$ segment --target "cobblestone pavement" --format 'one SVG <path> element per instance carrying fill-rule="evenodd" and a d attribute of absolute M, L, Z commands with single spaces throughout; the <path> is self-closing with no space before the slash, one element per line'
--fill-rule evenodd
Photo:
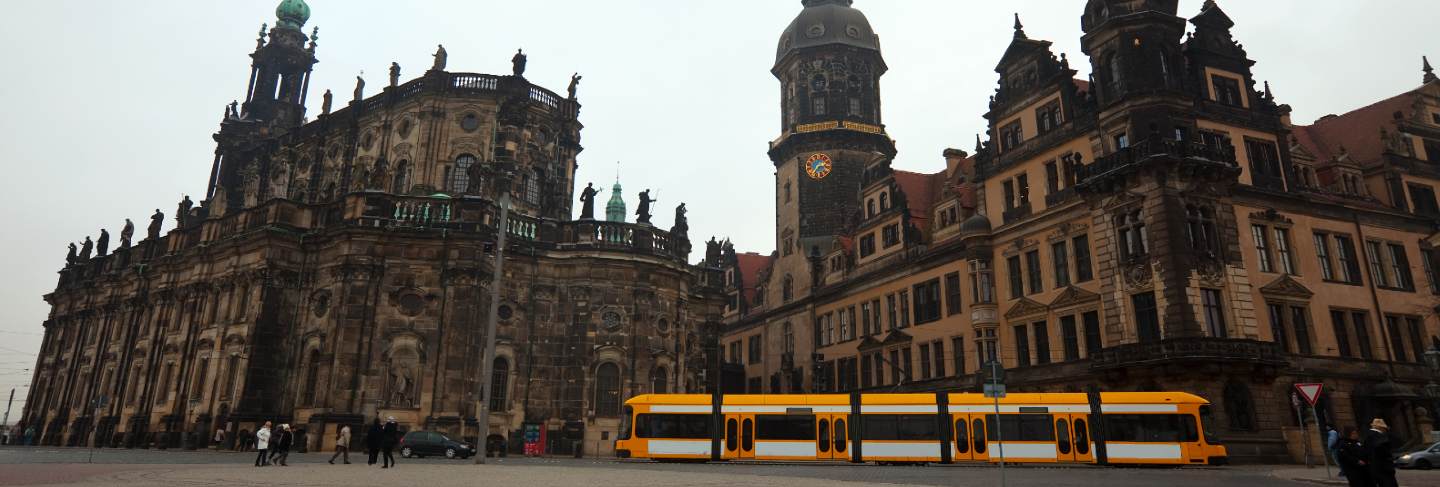
<path fill-rule="evenodd" d="M 665 464 L 605 459 L 539 459 L 517 458 L 493 459 L 489 465 L 477 466 L 467 460 L 401 459 L 399 467 L 387 470 L 365 465 L 363 456 L 352 456 L 353 465 L 327 465 L 329 454 L 292 454 L 290 467 L 254 468 L 252 454 L 204 451 L 96 450 L 94 464 L 86 464 L 90 450 L 46 448 L 0 448 L 0 485 L 25 485 L 147 487 L 158 485 L 211 486 L 242 485 L 309 486 L 423 485 L 433 487 L 488 485 L 588 485 L 637 487 L 683 485 L 689 486 L 842 487 L 865 484 L 989 487 L 999 485 L 999 469 L 986 466 L 884 466 L 837 464 Z M 1316 485 L 1289 480 L 1272 467 L 1173 468 L 1013 467 L 1005 470 L 1009 486 L 1069 487 L 1074 486 L 1139 487 L 1281 486 L 1286 487 Z"/>

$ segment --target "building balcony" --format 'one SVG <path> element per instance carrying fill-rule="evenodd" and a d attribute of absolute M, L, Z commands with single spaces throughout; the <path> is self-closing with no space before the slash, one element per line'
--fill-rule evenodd
<path fill-rule="evenodd" d="M 1147 343 L 1136 343 L 1104 348 L 1091 356 L 1091 370 L 1098 370 L 1188 362 L 1230 362 L 1251 363 L 1281 367 L 1287 365 L 1287 360 L 1281 348 L 1276 343 L 1250 340 L 1213 338 L 1181 338 Z"/>
<path fill-rule="evenodd" d="M 1146 139 L 1095 160 L 1090 164 L 1077 168 L 1077 175 L 1080 182 L 1077 188 L 1083 192 L 1090 190 L 1105 190 L 1106 183 L 1135 171 L 1154 161 L 1185 162 L 1201 171 L 1211 172 L 1216 175 L 1239 174 L 1240 168 L 1236 160 L 1235 148 L 1231 146 L 1211 146 L 1196 142 L 1180 141 L 1162 137 L 1157 133 Z"/>
<path fill-rule="evenodd" d="M 1032 205 L 1027 202 L 1011 209 L 1005 210 L 1002 214 L 1002 218 L 1003 224 L 1009 224 L 1031 216 L 1033 214 Z"/>

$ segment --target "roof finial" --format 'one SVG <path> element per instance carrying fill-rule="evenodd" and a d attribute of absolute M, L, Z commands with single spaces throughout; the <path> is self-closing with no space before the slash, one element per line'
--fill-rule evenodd
<path fill-rule="evenodd" d="M 1264 91 L 1265 99 L 1269 100 L 1273 100 L 1274 96 L 1269 83 L 1268 80 L 1264 82 Z"/>
<path fill-rule="evenodd" d="M 1023 39 L 1028 38 L 1023 30 L 1023 25 L 1021 22 L 1017 11 L 1014 15 L 1015 23 L 1014 21 L 1015 38 L 1019 39 Z"/>
<path fill-rule="evenodd" d="M 1424 82 L 1427 83 L 1433 82 L 1437 80 L 1437 76 L 1435 75 L 1434 70 L 1428 60 L 1428 56 L 1422 56 L 1423 70 L 1425 74 L 1424 78 Z"/>

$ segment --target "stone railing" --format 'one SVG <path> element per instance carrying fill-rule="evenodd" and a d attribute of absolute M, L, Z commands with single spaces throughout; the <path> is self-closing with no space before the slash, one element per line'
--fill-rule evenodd
<path fill-rule="evenodd" d="M 1084 165 L 1076 169 L 1082 187 L 1093 179 L 1103 178 L 1109 175 L 1135 166 L 1140 163 L 1156 157 L 1162 157 L 1210 162 L 1224 166 L 1238 168 L 1234 146 L 1212 146 L 1196 142 L 1178 141 L 1156 135 L 1108 155 L 1099 158 L 1090 164 Z"/>
<path fill-rule="evenodd" d="M 1104 348 L 1091 356 L 1091 369 L 1106 369 L 1178 362 L 1245 362 L 1279 366 L 1285 366 L 1287 360 L 1281 348 L 1275 343 L 1252 340 L 1209 338 L 1175 338 L 1157 342 L 1128 344 Z"/>

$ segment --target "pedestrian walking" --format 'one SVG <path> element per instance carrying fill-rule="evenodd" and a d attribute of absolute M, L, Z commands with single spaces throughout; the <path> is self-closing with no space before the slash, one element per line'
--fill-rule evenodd
<path fill-rule="evenodd" d="M 271 430 L 270 432 L 271 423 L 267 420 L 255 434 L 255 447 L 258 454 L 254 465 L 258 467 L 269 465 L 268 452 L 269 444 L 271 437 Z"/>
<path fill-rule="evenodd" d="M 1364 449 L 1361 443 L 1361 435 L 1355 427 L 1347 427 L 1344 436 L 1337 441 L 1336 460 L 1345 476 L 1351 487 L 1371 487 L 1375 486 L 1368 472 L 1368 463 Z"/>
<path fill-rule="evenodd" d="M 1338 456 L 1337 456 L 1340 439 L 1340 435 L 1331 424 L 1326 426 L 1325 450 L 1331 461 L 1339 465 Z M 1343 466 L 1339 466 L 1339 476 L 1345 477 L 1345 470 Z"/>
<path fill-rule="evenodd" d="M 248 451 L 248 442 L 251 441 L 251 435 L 248 430 L 242 429 L 237 434 L 235 443 L 233 449 L 238 452 L 244 452 Z"/>
<path fill-rule="evenodd" d="M 281 424 L 278 430 L 275 434 L 275 439 L 272 449 L 272 463 L 279 466 L 288 466 L 288 455 L 294 440 L 294 435 L 288 424 Z"/>
<path fill-rule="evenodd" d="M 27 426 L 27 427 L 24 433 L 24 445 L 29 446 L 33 445 L 33 441 L 35 434 L 35 430 L 33 426 Z"/>
<path fill-rule="evenodd" d="M 351 431 L 349 425 L 344 425 L 337 431 L 335 452 L 329 460 L 329 464 L 334 464 L 336 458 L 343 454 L 343 464 L 350 464 L 348 455 L 351 438 Z"/>
<path fill-rule="evenodd" d="M 393 454 L 393 450 L 398 442 L 399 438 L 398 433 L 398 426 L 394 417 L 390 416 L 384 426 L 382 435 L 383 461 L 382 468 L 389 468 L 395 466 L 395 460 Z"/>
<path fill-rule="evenodd" d="M 367 432 L 366 441 L 368 456 L 368 465 L 374 465 L 377 461 L 377 457 L 382 446 L 383 427 L 378 416 L 377 416 Z"/>
<path fill-rule="evenodd" d="M 1388 434 L 1389 428 L 1384 419 L 1376 418 L 1371 423 L 1371 427 L 1364 437 L 1363 445 L 1368 466 L 1368 471 L 1376 487 L 1398 487 L 1394 462 L 1391 455 L 1392 441 Z"/>
<path fill-rule="evenodd" d="M 214 443 L 214 447 L 218 450 L 223 448 L 223 444 L 225 440 L 226 433 L 223 428 L 217 428 L 213 439 Z"/>

